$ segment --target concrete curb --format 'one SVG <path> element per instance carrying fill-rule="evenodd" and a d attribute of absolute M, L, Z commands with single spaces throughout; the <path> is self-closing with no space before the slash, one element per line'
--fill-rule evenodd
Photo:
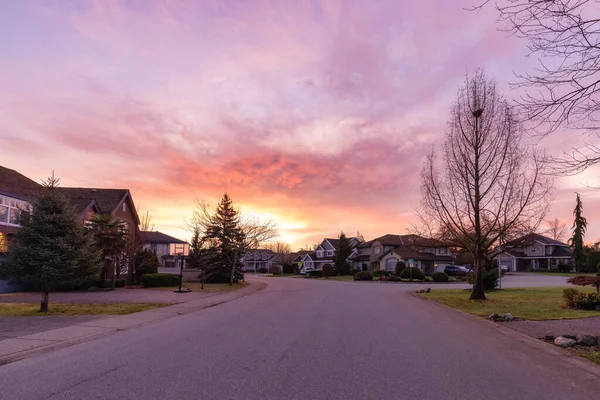
<path fill-rule="evenodd" d="M 567 363 L 584 370 L 594 376 L 600 379 L 600 366 L 591 361 L 576 355 L 566 350 L 557 347 L 553 345 L 507 327 L 495 322 L 490 321 L 481 317 L 478 317 L 459 309 L 443 304 L 431 299 L 426 298 L 415 293 L 410 292 L 409 294 L 421 300 L 427 301 L 431 304 L 455 312 L 493 328 L 494 328 L 503 334 L 537 349 L 542 352 L 559 358 Z"/>
<path fill-rule="evenodd" d="M 193 300 L 186 303 L 180 303 L 164 307 L 121 316 L 110 316 L 100 319 L 51 330 L 0 341 L 0 366 L 6 364 L 59 349 L 107 336 L 126 330 L 136 328 L 167 319 L 209 308 L 247 296 L 251 295 L 267 287 L 266 283 L 262 281 L 249 282 L 247 287 L 232 292 L 219 294 L 203 299 Z"/>

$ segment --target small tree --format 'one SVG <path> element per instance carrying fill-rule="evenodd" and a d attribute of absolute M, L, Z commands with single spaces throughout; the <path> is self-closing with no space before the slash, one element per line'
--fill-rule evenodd
<path fill-rule="evenodd" d="M 583 206 L 578 192 L 576 195 L 576 206 L 573 213 L 575 218 L 572 227 L 573 231 L 573 235 L 570 240 L 570 244 L 573 248 L 573 253 L 572 258 L 574 262 L 576 271 L 579 272 L 585 269 L 586 259 L 586 255 L 584 247 L 584 238 L 587 227 L 587 220 L 582 214 Z"/>
<path fill-rule="evenodd" d="M 327 264 L 323 266 L 322 271 L 323 276 L 328 279 L 330 276 L 334 276 L 336 272 L 334 268 L 329 264 Z"/>
<path fill-rule="evenodd" d="M 159 265 L 159 261 L 155 252 L 149 249 L 140 249 L 136 254 L 134 259 L 136 278 L 137 282 L 141 282 L 142 276 L 145 274 L 150 274 L 157 273 Z"/>
<path fill-rule="evenodd" d="M 190 244 L 189 257 L 188 261 L 190 268 L 195 269 L 200 269 L 202 265 L 202 253 L 203 249 L 202 242 L 200 236 L 200 231 L 197 227 L 193 229 L 193 234 L 192 239 Z"/>
<path fill-rule="evenodd" d="M 600 294 L 600 276 L 574 276 L 576 277 L 569 278 L 567 282 L 574 285 L 581 286 L 592 286 L 596 288 L 598 294 Z"/>
<path fill-rule="evenodd" d="M 3 276 L 23 284 L 32 286 L 41 291 L 40 312 L 48 312 L 49 295 L 59 284 L 77 284 L 91 278 L 99 272 L 100 253 L 94 248 L 93 238 L 86 231 L 68 200 L 54 190 L 58 179 L 50 178 L 43 193 L 32 202 L 33 213 L 21 211 L 21 226 L 9 248 L 9 260 L 3 267 Z"/>
<path fill-rule="evenodd" d="M 402 261 L 399 261 L 396 265 L 395 270 L 396 275 L 399 276 L 401 275 L 402 271 L 406 268 L 406 264 Z"/>
<path fill-rule="evenodd" d="M 341 232 L 338 238 L 338 245 L 337 245 L 334 263 L 334 268 L 337 275 L 349 275 L 351 267 L 346 260 L 351 256 L 352 250 L 349 240 L 343 232 Z"/>
<path fill-rule="evenodd" d="M 118 259 L 125 250 L 128 243 L 128 234 L 125 226 L 125 222 L 119 219 L 115 219 L 109 214 L 96 214 L 91 220 L 91 228 L 95 239 L 96 245 L 102 252 L 102 257 L 105 264 L 105 268 L 103 274 L 105 280 L 108 276 L 110 271 L 112 271 L 112 289 L 115 289 L 116 283 Z"/>

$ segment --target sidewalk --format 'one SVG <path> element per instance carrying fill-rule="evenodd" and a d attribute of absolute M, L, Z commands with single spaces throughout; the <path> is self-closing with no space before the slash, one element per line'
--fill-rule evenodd
<path fill-rule="evenodd" d="M 252 294 L 265 288 L 266 284 L 260 281 L 249 281 L 249 286 L 232 292 L 216 294 L 208 297 L 164 307 L 122 316 L 107 316 L 56 329 L 0 340 L 0 365 L 8 363 L 53 350 L 116 333 L 116 332 L 129 329 L 214 306 Z M 190 294 L 182 294 L 186 296 Z"/>

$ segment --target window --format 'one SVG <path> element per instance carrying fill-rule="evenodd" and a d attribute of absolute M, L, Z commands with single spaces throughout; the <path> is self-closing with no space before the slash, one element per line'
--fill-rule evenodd
<path fill-rule="evenodd" d="M 447 248 L 439 248 L 439 254 L 447 254 Z"/>
<path fill-rule="evenodd" d="M 374 249 L 374 253 L 376 254 L 380 254 L 380 249 L 381 248 L 377 247 Z"/>
<path fill-rule="evenodd" d="M 395 271 L 396 264 L 400 261 L 396 258 L 391 258 L 387 260 L 386 261 L 386 270 L 389 271 Z"/>
<path fill-rule="evenodd" d="M 333 256 L 333 251 L 332 250 L 328 250 L 327 252 L 327 256 Z"/>
<path fill-rule="evenodd" d="M 321 250 L 317 251 L 317 256 L 318 258 L 322 258 L 323 256 L 323 252 L 324 251 Z"/>
<path fill-rule="evenodd" d="M 21 212 L 24 211 L 29 212 L 31 209 L 30 204 L 26 202 L 18 200 L 0 196 L 0 224 L 19 225 L 20 221 Z"/>
<path fill-rule="evenodd" d="M 126 207 L 126 203 L 124 202 L 122 206 L 123 213 L 124 212 L 127 210 Z"/>

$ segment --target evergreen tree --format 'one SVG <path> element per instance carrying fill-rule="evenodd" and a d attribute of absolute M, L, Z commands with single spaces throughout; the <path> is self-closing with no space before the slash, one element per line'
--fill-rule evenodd
<path fill-rule="evenodd" d="M 240 260 L 245 249 L 244 240 L 244 233 L 240 225 L 240 216 L 238 211 L 234 207 L 231 199 L 226 192 L 218 205 L 206 232 L 204 239 L 209 244 L 205 253 L 207 262 L 206 269 L 206 282 L 211 283 L 233 283 L 242 278 L 241 265 Z"/>
<path fill-rule="evenodd" d="M 197 227 L 195 227 L 193 233 L 192 239 L 190 244 L 189 259 L 189 264 L 190 268 L 194 269 L 198 269 L 202 267 L 202 261 L 201 263 L 202 258 L 203 250 L 202 242 L 200 236 L 200 229 Z"/>
<path fill-rule="evenodd" d="M 48 312 L 49 293 L 60 284 L 77 284 L 94 277 L 99 271 L 100 253 L 95 249 L 92 236 L 86 231 L 68 200 L 53 190 L 58 180 L 53 177 L 48 180 L 48 186 L 43 193 L 32 202 L 33 213 L 21 212 L 21 226 L 9 248 L 9 259 L 4 267 L 3 275 L 17 282 L 39 289 L 42 294 L 40 306 L 40 312 Z"/>
<path fill-rule="evenodd" d="M 335 259 L 334 264 L 335 271 L 337 275 L 348 275 L 350 272 L 350 266 L 347 261 L 347 258 L 351 255 L 352 251 L 349 240 L 343 232 L 341 232 L 338 239 L 338 245 L 336 249 Z"/>
<path fill-rule="evenodd" d="M 580 272 L 585 269 L 586 259 L 586 255 L 584 247 L 584 238 L 587 227 L 587 219 L 582 215 L 583 207 L 579 193 L 577 193 L 576 202 L 576 206 L 573 213 L 575 218 L 572 227 L 573 231 L 573 235 L 570 240 L 570 244 L 573 248 L 573 253 L 572 258 L 574 262 L 576 271 Z"/>
<path fill-rule="evenodd" d="M 125 222 L 119 219 L 115 219 L 111 214 L 96 214 L 92 219 L 92 230 L 95 240 L 96 245 L 102 252 L 102 256 L 105 266 L 102 276 L 106 280 L 110 275 L 112 283 L 112 289 L 115 289 L 116 283 L 116 278 L 119 273 L 117 267 L 118 260 L 126 248 L 128 236 L 127 230 L 125 227 Z"/>

